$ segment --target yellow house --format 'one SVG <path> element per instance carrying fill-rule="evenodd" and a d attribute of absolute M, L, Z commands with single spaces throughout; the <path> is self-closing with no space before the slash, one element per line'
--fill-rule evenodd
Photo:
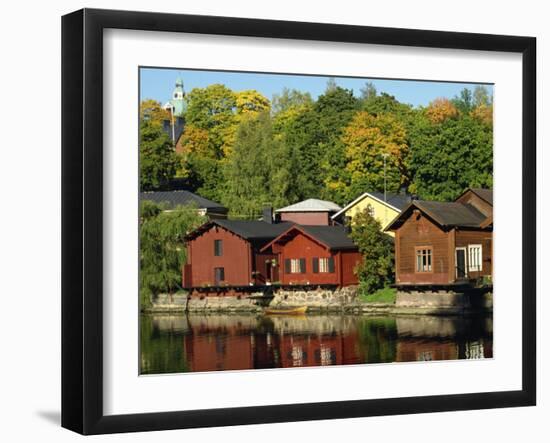
<path fill-rule="evenodd" d="M 386 193 L 386 198 L 383 193 L 375 192 L 366 192 L 347 205 L 341 210 L 332 216 L 332 219 L 337 222 L 343 222 L 348 218 L 353 219 L 354 215 L 368 208 L 372 216 L 380 222 L 383 230 L 387 227 L 392 220 L 410 203 L 411 197 L 407 195 L 401 194 Z M 394 233 L 390 231 L 386 233 L 394 237 Z"/>

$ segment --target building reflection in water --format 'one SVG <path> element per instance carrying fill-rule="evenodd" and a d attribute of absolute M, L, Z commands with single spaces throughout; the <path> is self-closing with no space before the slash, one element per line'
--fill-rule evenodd
<path fill-rule="evenodd" d="M 439 317 L 425 316 L 381 317 L 338 315 L 321 315 L 268 317 L 252 315 L 144 315 L 141 319 L 141 373 L 146 374 L 177 372 L 189 372 L 340 365 L 367 363 L 374 363 L 492 358 L 492 319 L 485 317 Z"/>

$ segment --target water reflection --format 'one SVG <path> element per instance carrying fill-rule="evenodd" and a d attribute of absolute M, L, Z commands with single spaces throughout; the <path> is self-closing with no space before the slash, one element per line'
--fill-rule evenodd
<path fill-rule="evenodd" d="M 492 319 L 488 317 L 385 316 L 381 317 L 342 315 L 324 315 L 273 317 L 250 315 L 226 315 L 142 315 L 141 320 L 141 373 L 146 374 L 181 372 L 297 367 L 392 362 L 492 358 Z"/>

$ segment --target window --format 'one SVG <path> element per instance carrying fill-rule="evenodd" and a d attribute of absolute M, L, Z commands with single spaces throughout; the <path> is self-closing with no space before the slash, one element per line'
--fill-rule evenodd
<path fill-rule="evenodd" d="M 225 276 L 224 269 L 223 267 L 219 267 L 214 269 L 215 277 L 215 284 L 218 285 L 222 282 L 225 281 Z"/>
<path fill-rule="evenodd" d="M 313 269 L 313 273 L 335 273 L 334 264 L 334 257 L 323 258 L 319 258 L 315 257 L 312 259 Z"/>
<path fill-rule="evenodd" d="M 372 217 L 376 216 L 375 215 L 375 211 L 374 207 L 370 204 L 368 204 L 367 207 L 367 213 Z"/>
<path fill-rule="evenodd" d="M 306 271 L 305 260 L 304 258 L 300 258 L 298 259 L 285 259 L 285 273 L 305 273 Z"/>
<path fill-rule="evenodd" d="M 481 272 L 483 267 L 482 260 L 482 245 L 468 245 L 468 268 L 470 272 Z"/>
<path fill-rule="evenodd" d="M 416 272 L 432 272 L 432 248 L 417 248 L 416 251 Z"/>
<path fill-rule="evenodd" d="M 223 241 L 221 240 L 214 240 L 214 255 L 217 256 L 222 256 L 223 254 Z"/>

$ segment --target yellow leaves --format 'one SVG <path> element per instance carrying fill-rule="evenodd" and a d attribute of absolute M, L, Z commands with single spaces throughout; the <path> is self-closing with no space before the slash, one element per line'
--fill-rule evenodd
<path fill-rule="evenodd" d="M 195 153 L 201 155 L 201 156 L 212 157 L 212 153 L 210 151 L 209 138 L 208 131 L 197 127 L 188 123 L 176 147 L 176 151 L 181 154 L 186 154 Z"/>
<path fill-rule="evenodd" d="M 269 111 L 271 106 L 269 100 L 264 96 L 255 90 L 244 90 L 236 93 L 236 105 L 238 114 L 257 113 L 265 111 Z"/>
<path fill-rule="evenodd" d="M 426 115 L 431 122 L 435 124 L 439 124 L 448 119 L 455 118 L 459 117 L 459 111 L 451 101 L 445 98 L 437 98 L 427 107 L 426 111 Z"/>
<path fill-rule="evenodd" d="M 140 104 L 140 121 L 147 119 L 152 122 L 156 124 L 161 124 L 165 120 L 170 120 L 171 116 L 169 111 L 162 108 L 161 104 L 153 99 L 143 100 Z"/>
<path fill-rule="evenodd" d="M 476 119 L 487 125 L 491 126 L 493 122 L 493 106 L 491 105 L 481 104 L 472 110 L 470 114 L 472 118 Z"/>

